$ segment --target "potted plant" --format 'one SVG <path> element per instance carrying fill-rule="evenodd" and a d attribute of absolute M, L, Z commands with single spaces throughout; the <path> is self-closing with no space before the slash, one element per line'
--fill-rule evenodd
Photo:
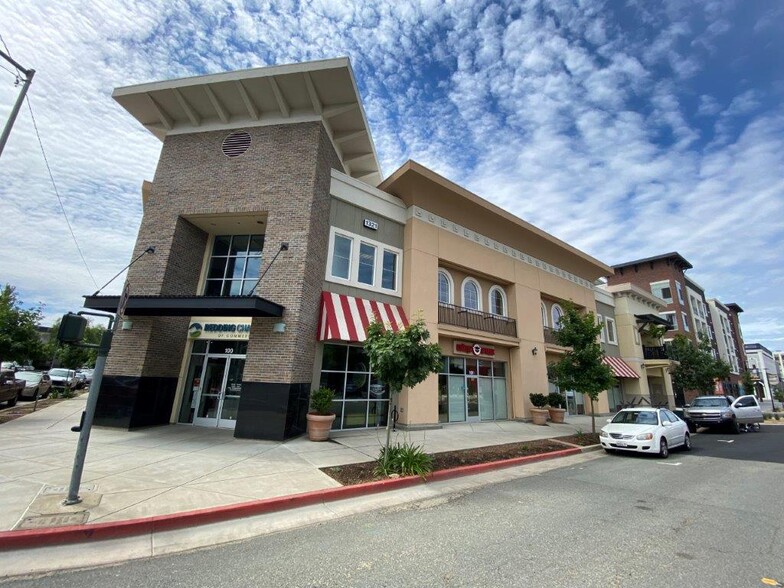
<path fill-rule="evenodd" d="M 563 423 L 566 410 L 566 399 L 564 395 L 558 392 L 552 392 L 547 397 L 549 417 L 553 423 Z"/>
<path fill-rule="evenodd" d="M 332 404 L 334 393 L 332 389 L 325 387 L 321 387 L 311 392 L 310 405 L 310 410 L 307 416 L 307 429 L 309 440 L 314 441 L 324 441 L 328 440 L 331 427 L 336 415 L 332 410 Z"/>
<path fill-rule="evenodd" d="M 540 425 L 546 425 L 549 412 L 546 407 L 548 402 L 547 397 L 543 394 L 533 393 L 528 395 L 534 408 L 530 409 L 533 424 Z"/>

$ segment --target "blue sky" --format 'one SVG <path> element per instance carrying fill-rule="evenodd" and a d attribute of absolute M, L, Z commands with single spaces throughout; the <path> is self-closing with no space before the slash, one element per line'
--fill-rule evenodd
<path fill-rule="evenodd" d="M 610 264 L 677 250 L 695 266 L 688 274 L 717 299 L 741 304 L 744 338 L 775 350 L 784 348 L 784 269 L 781 252 L 784 228 L 784 5 L 779 0 L 678 2 L 561 0 L 521 2 L 423 1 L 419 2 L 129 1 L 15 2 L 0 0 L 0 31 L 14 58 L 37 71 L 30 96 L 56 181 L 94 277 L 101 284 L 128 262 L 141 216 L 140 182 L 153 176 L 161 144 L 109 98 L 113 87 L 168 78 L 347 55 L 351 58 L 385 176 L 411 158 Z M 15 283 L 26 302 L 44 301 L 49 317 L 80 307 L 82 295 L 95 289 L 66 230 L 38 148 L 29 113 L 23 110 L 0 162 L 0 202 L 7 236 L 0 244 L 0 282 Z M 0 69 L 0 120 L 4 121 L 17 92 L 12 75 Z M 118 292 L 120 280 L 107 291 Z"/>

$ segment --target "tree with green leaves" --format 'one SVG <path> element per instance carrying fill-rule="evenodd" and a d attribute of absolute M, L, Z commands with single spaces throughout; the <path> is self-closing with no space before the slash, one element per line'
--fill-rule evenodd
<path fill-rule="evenodd" d="M 729 377 L 731 367 L 725 361 L 713 357 L 711 343 L 701 332 L 697 346 L 688 338 L 681 334 L 677 334 L 669 346 L 668 354 L 669 358 L 680 363 L 671 371 L 674 390 L 679 391 L 696 391 L 702 394 L 712 394 L 714 389 L 716 380 L 723 380 Z"/>
<path fill-rule="evenodd" d="M 594 404 L 600 393 L 612 387 L 615 381 L 611 368 L 603 362 L 604 352 L 597 339 L 603 327 L 597 323 L 593 312 L 582 313 L 573 303 L 565 303 L 559 329 L 554 332 L 557 344 L 569 349 L 561 359 L 548 365 L 548 378 L 562 390 L 573 390 L 589 397 L 591 403 L 592 433 L 596 433 Z"/>
<path fill-rule="evenodd" d="M 747 395 L 755 395 L 755 385 L 752 376 L 751 372 L 748 370 L 744 370 L 741 375 L 742 394 Z"/>
<path fill-rule="evenodd" d="M 0 292 L 0 361 L 16 361 L 22 363 L 27 363 L 39 354 L 42 344 L 36 328 L 42 317 L 42 310 L 40 306 L 27 309 L 23 308 L 23 303 L 18 296 L 14 287 L 6 283 Z"/>
<path fill-rule="evenodd" d="M 386 430 L 386 455 L 388 455 L 392 423 L 392 406 L 403 387 L 412 388 L 423 381 L 432 373 L 438 373 L 441 365 L 441 347 L 436 343 L 428 343 L 430 335 L 422 318 L 418 318 L 403 329 L 396 332 L 387 328 L 379 321 L 372 322 L 368 327 L 364 348 L 369 357 L 373 373 L 389 387 L 390 397 Z"/>
<path fill-rule="evenodd" d="M 86 348 L 61 344 L 57 341 L 56 336 L 61 322 L 59 318 L 53 325 L 51 331 L 52 335 L 45 347 L 49 360 L 54 359 L 60 367 L 71 369 L 78 369 L 85 366 L 94 367 L 97 357 L 97 348 Z M 105 330 L 105 326 L 88 324 L 85 329 L 84 336 L 82 343 L 87 344 L 99 344 Z"/>

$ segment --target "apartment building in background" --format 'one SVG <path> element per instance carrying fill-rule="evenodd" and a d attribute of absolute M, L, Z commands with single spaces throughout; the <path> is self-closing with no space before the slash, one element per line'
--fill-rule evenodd
<path fill-rule="evenodd" d="M 761 401 L 771 400 L 774 387 L 780 383 L 778 368 L 777 364 L 772 352 L 760 343 L 746 343 L 745 350 L 747 363 L 756 387 L 756 394 Z"/>

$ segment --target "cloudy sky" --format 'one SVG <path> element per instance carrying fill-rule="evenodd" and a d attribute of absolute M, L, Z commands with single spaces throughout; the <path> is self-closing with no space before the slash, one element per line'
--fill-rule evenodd
<path fill-rule="evenodd" d="M 784 350 L 784 102 L 784 5 L 777 0 L 681 2 L 563 0 L 491 3 L 472 0 L 389 2 L 227 0 L 23 1 L 0 0 L 0 33 L 14 58 L 37 71 L 30 93 L 33 110 L 59 191 L 92 275 L 88 273 L 71 238 L 50 181 L 26 106 L 0 159 L 0 205 L 4 228 L 0 248 L 0 281 L 15 284 L 26 303 L 44 302 L 48 317 L 80 308 L 82 298 L 128 263 L 141 216 L 140 183 L 152 177 L 161 145 L 109 97 L 114 87 L 168 78 L 347 55 L 351 58 L 385 176 L 411 158 L 610 264 L 676 250 L 695 266 L 688 274 L 719 300 L 740 303 L 745 340 Z M 13 74 L 0 69 L 0 121 L 4 122 L 18 91 Z M 121 289 L 120 279 L 106 293 Z"/>

